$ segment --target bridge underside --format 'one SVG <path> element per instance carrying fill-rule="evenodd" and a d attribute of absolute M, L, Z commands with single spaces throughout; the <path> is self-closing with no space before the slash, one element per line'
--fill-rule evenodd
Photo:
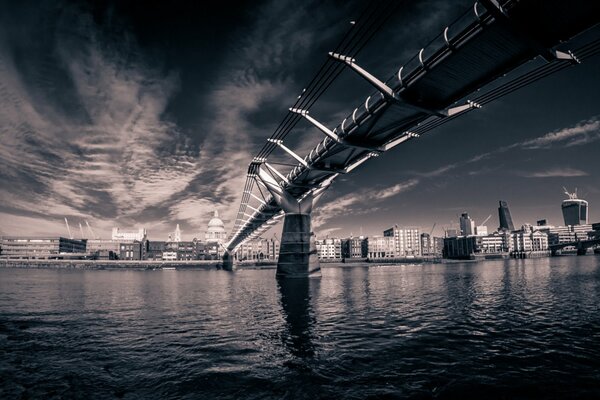
<path fill-rule="evenodd" d="M 249 166 L 248 176 L 255 179 L 261 187 L 267 187 L 259 177 L 261 171 L 269 173 L 283 191 L 299 201 L 317 190 L 323 190 L 339 175 L 348 173 L 361 164 L 404 142 L 415 138 L 448 120 L 480 107 L 508 93 L 526 83 L 524 78 L 518 77 L 484 91 L 478 91 L 532 59 L 541 55 L 556 70 L 580 62 L 583 58 L 570 51 L 568 40 L 599 22 L 600 2 L 584 0 L 562 1 L 511 0 L 498 2 L 494 0 L 480 0 L 472 10 L 446 29 L 428 47 L 423 49 L 388 80 L 380 81 L 358 66 L 355 60 L 338 54 L 331 54 L 337 61 L 342 62 L 372 84 L 377 90 L 331 131 L 305 110 L 290 109 L 323 132 L 325 136 L 306 157 L 301 158 L 284 146 L 281 140 L 269 139 L 295 158 L 298 163 L 286 173 L 279 172 L 264 159 L 255 158 Z M 242 211 L 227 247 L 231 251 L 244 242 L 259 236 L 284 215 L 284 208 L 276 196 L 260 197 L 252 195 L 260 203 L 252 207 L 250 201 L 242 202 L 241 210 L 254 210 L 251 214 Z M 302 233 L 304 238 L 311 231 L 307 227 Z M 530 76 L 528 80 L 539 79 L 539 76 Z"/>

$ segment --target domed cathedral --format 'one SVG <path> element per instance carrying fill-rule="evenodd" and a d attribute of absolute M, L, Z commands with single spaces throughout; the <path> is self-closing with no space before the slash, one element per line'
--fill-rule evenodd
<path fill-rule="evenodd" d="M 207 255 L 213 257 L 217 257 L 224 252 L 221 245 L 226 241 L 226 236 L 227 236 L 224 224 L 222 220 L 219 217 L 218 211 L 215 210 L 214 213 L 213 218 L 209 221 L 207 230 L 205 234 L 206 250 Z"/>

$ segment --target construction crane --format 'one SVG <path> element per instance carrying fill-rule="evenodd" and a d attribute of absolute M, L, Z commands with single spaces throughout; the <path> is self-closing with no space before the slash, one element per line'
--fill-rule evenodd
<path fill-rule="evenodd" d="M 84 234 L 81 222 L 79 222 L 79 226 L 81 235 L 81 239 L 84 239 Z"/>
<path fill-rule="evenodd" d="M 437 224 L 436 222 L 435 222 L 432 227 L 430 231 L 429 236 L 431 237 L 435 228 Z"/>
<path fill-rule="evenodd" d="M 66 226 L 69 236 L 70 239 L 74 239 L 73 238 L 68 222 L 68 221 L 66 217 L 64 218 Z"/>
<path fill-rule="evenodd" d="M 481 226 L 484 226 L 487 221 L 492 217 L 491 213 L 481 224 Z"/>
<path fill-rule="evenodd" d="M 90 233 L 92 238 L 98 239 L 100 238 L 96 236 L 89 223 L 86 219 L 85 221 L 85 225 L 86 223 L 88 229 Z"/>

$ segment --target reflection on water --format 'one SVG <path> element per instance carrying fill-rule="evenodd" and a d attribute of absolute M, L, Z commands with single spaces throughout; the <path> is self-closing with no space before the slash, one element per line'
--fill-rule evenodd
<path fill-rule="evenodd" d="M 311 288 L 315 289 L 319 284 L 319 279 L 284 279 L 278 278 L 277 283 L 281 296 L 281 303 L 286 322 L 286 333 L 284 336 L 284 343 L 293 355 L 300 358 L 311 358 L 314 354 L 314 345 L 312 340 L 313 330 L 315 319 L 311 307 Z"/>
<path fill-rule="evenodd" d="M 359 266 L 348 268 L 324 268 L 322 279 L 275 279 L 275 270 L 205 271 L 92 271 L 0 269 L 0 398 L 122 398 L 136 399 L 159 398 L 307 398 L 599 398 L 600 379 L 600 257 L 586 256 L 439 265 Z"/>

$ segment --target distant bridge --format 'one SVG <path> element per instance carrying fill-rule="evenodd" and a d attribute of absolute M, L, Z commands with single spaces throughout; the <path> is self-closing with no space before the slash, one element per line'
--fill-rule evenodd
<path fill-rule="evenodd" d="M 577 255 L 585 255 L 588 249 L 598 246 L 600 246 L 600 235 L 596 235 L 597 237 L 584 240 L 580 240 L 572 242 L 551 245 L 549 246 L 552 255 L 557 255 L 559 251 L 564 249 L 568 247 L 574 247 L 577 251 Z"/>
<path fill-rule="evenodd" d="M 309 114 L 309 108 L 327 86 L 322 83 L 338 75 L 317 75 L 258 154 L 250 163 L 240 207 L 231 237 L 226 245 L 226 261 L 232 261 L 231 256 L 238 246 L 260 235 L 285 215 L 277 275 L 302 276 L 319 274 L 319 267 L 311 229 L 310 217 L 313 204 L 338 176 L 349 173 L 362 164 L 453 119 L 484 106 L 497 99 L 560 70 L 582 62 L 600 52 L 600 40 L 596 39 L 575 49 L 569 47 L 569 39 L 600 22 L 600 2 L 584 0 L 559 1 L 513 0 L 480 0 L 410 60 L 399 68 L 390 79 L 383 81 L 362 68 L 354 56 L 341 50 L 355 48 L 347 44 L 332 52 L 324 68 L 349 68 L 377 90 L 357 107 L 336 127 L 332 129 L 319 122 L 319 116 Z M 301 156 L 285 145 L 283 139 L 300 120 L 304 120 L 323 133 L 324 137 L 307 155 Z M 511 79 L 506 78 L 487 90 L 489 84 L 536 57 L 544 58 L 545 64 Z M 288 154 L 292 163 L 289 170 L 282 171 L 267 159 L 275 149 Z M 361 21 L 357 21 L 356 30 L 361 28 Z"/>

